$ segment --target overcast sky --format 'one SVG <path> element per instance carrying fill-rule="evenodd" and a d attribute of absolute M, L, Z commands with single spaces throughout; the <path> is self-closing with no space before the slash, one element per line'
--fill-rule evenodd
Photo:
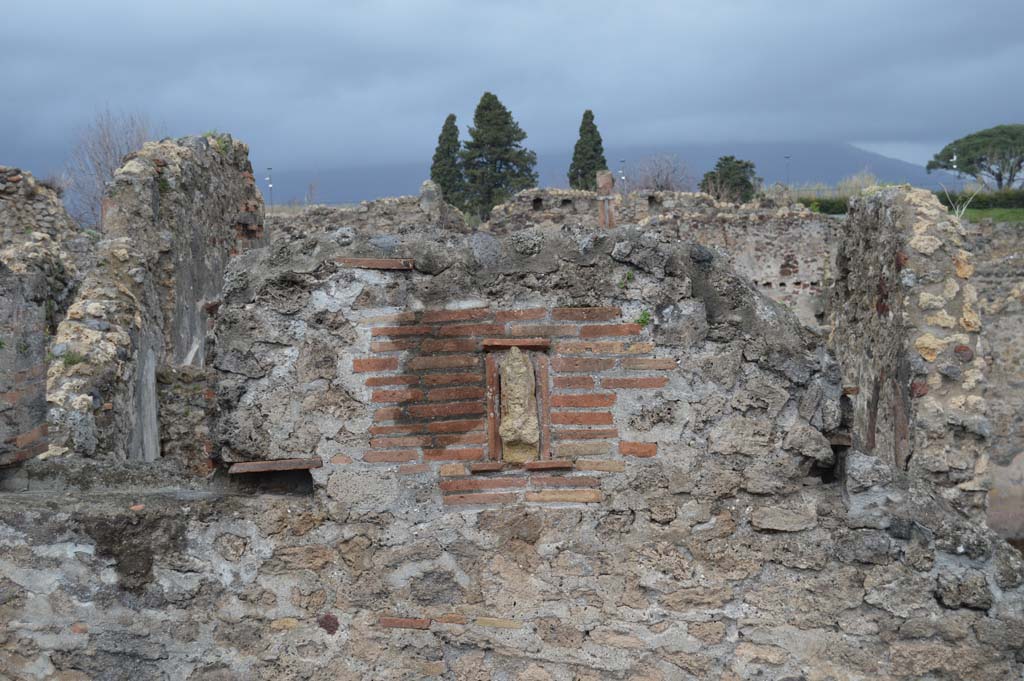
<path fill-rule="evenodd" d="M 998 123 L 1023 122 L 1024 0 L 646 0 L 642 2 L 450 0 L 424 2 L 283 0 L 130 2 L 39 1 L 4 3 L 0 36 L 0 161 L 45 174 L 62 164 L 76 129 L 102 108 L 143 112 L 173 136 L 218 128 L 250 143 L 256 167 L 331 168 L 429 158 L 446 113 L 456 112 L 463 134 L 482 91 L 494 91 L 529 134 L 527 145 L 537 150 L 572 147 L 583 108 L 593 108 L 606 143 L 644 145 L 706 141 L 843 141 L 922 163 L 944 142 Z"/>

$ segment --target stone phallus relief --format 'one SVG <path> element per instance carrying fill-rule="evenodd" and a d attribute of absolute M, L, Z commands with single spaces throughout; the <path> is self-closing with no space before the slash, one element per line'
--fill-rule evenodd
<path fill-rule="evenodd" d="M 500 417 L 499 434 L 502 445 L 502 457 L 505 462 L 522 463 L 538 459 L 539 452 L 540 430 L 536 393 L 536 384 L 533 364 L 528 356 L 517 347 L 511 347 L 500 363 Z"/>

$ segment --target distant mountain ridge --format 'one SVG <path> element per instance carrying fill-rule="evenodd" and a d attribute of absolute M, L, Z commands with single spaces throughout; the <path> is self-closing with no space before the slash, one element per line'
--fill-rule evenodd
<path fill-rule="evenodd" d="M 623 159 L 627 170 L 647 158 L 659 155 L 672 155 L 681 160 L 696 183 L 704 173 L 712 168 L 719 157 L 729 154 L 755 162 L 759 174 L 767 184 L 788 181 L 796 186 L 819 183 L 830 185 L 861 171 L 868 171 L 887 183 L 906 183 L 930 189 L 960 186 L 961 180 L 945 172 L 927 173 L 924 167 L 861 149 L 846 143 L 801 142 L 797 143 L 738 143 L 669 145 L 658 147 L 607 147 L 606 158 L 611 168 L 617 172 Z M 315 200 L 319 203 L 350 203 L 390 196 L 416 194 L 423 180 L 428 179 L 430 160 L 428 156 L 421 162 L 384 165 L 353 165 L 336 169 L 314 170 L 274 170 L 274 198 L 277 203 L 302 201 L 311 182 L 317 185 Z M 567 187 L 566 174 L 571 157 L 571 148 L 556 152 L 538 152 L 538 172 L 540 186 Z M 266 183 L 260 176 L 259 186 L 267 199 Z M 786 155 L 790 156 L 787 170 Z"/>

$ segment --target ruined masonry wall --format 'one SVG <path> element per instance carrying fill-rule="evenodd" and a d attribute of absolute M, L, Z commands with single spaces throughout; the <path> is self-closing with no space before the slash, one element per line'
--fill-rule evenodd
<path fill-rule="evenodd" d="M 989 365 L 985 394 L 992 430 L 990 445 L 993 485 L 989 498 L 989 524 L 1002 534 L 1024 543 L 1024 345 L 1021 341 L 1024 336 L 1024 232 L 1018 224 L 996 224 L 986 221 L 973 227 L 970 237 L 971 248 L 975 255 L 976 271 L 974 278 L 979 289 L 979 302 L 984 328 L 985 358 Z"/>
<path fill-rule="evenodd" d="M 0 259 L 0 467 L 17 463 L 42 453 L 47 447 L 46 400 L 46 349 L 47 327 L 45 300 L 48 292 L 45 275 L 36 270 L 20 273 L 11 270 Z"/>
<path fill-rule="evenodd" d="M 37 182 L 31 174 L 16 168 L 0 166 L 0 467 L 18 463 L 47 450 L 46 394 L 47 342 L 62 318 L 80 282 L 80 267 L 87 267 L 92 243 L 79 232 L 64 210 L 56 191 Z"/>
<path fill-rule="evenodd" d="M 1019 679 L 1024 669 L 1024 565 L 1020 553 L 935 493 L 943 480 L 911 465 L 897 485 L 890 464 L 850 448 L 840 370 L 818 338 L 705 247 L 680 241 L 675 230 L 620 228 L 598 232 L 553 225 L 497 237 L 431 231 L 388 238 L 338 228 L 244 253 L 229 266 L 209 357 L 217 375 L 215 453 L 229 459 L 315 457 L 308 492 L 293 495 L 150 491 L 136 484 L 87 492 L 0 495 L 0 669 L 19 681 L 49 678 L 184 681 L 309 678 L 549 681 L 863 679 Z M 601 451 L 569 450 L 527 464 L 494 466 L 490 443 L 440 442 L 436 425 L 475 421 L 487 383 L 485 341 L 532 339 L 528 353 L 551 355 L 550 393 L 571 401 L 550 409 L 552 445 L 598 442 Z M 853 275 L 851 307 L 875 309 L 878 279 Z M 583 441 L 555 438 L 564 428 L 596 435 Z M 162 378 L 168 386 L 192 380 L 183 372 Z M 644 377 L 656 384 L 610 383 Z M 893 194 L 879 208 L 903 205 Z"/>
<path fill-rule="evenodd" d="M 262 200 L 255 186 L 246 146 L 226 136 L 202 138 L 193 137 L 149 143 L 128 158 L 108 188 L 103 205 L 104 242 L 99 245 L 96 268 L 89 274 L 54 339 L 54 361 L 48 375 L 52 453 L 151 461 L 160 456 L 160 413 L 169 417 L 176 409 L 159 410 L 156 374 L 163 365 L 203 365 L 209 315 L 219 302 L 224 270 L 233 255 L 264 243 Z"/>
<path fill-rule="evenodd" d="M 709 195 L 681 192 L 642 192 L 614 196 L 617 224 L 676 229 L 680 239 L 716 248 L 737 270 L 757 284 L 765 295 L 794 309 L 803 323 L 815 328 L 822 324 L 824 286 L 834 259 L 833 234 L 841 219 L 814 213 L 802 205 L 779 206 L 770 201 L 740 205 L 716 202 Z M 382 235 L 401 234 L 439 223 L 457 231 L 465 231 L 465 223 L 459 211 L 438 200 L 436 189 L 428 180 L 420 197 L 403 197 L 366 202 L 352 208 L 312 207 L 296 215 L 275 218 L 275 234 L 295 236 L 343 228 L 375 231 Z M 528 189 L 494 208 L 479 230 L 499 236 L 543 226 L 564 226 L 580 229 L 598 230 L 598 202 L 596 192 L 578 190 Z"/>
<path fill-rule="evenodd" d="M 854 200 L 839 248 L 835 286 L 833 290 L 831 343 L 844 370 L 844 390 L 852 404 L 853 416 L 851 466 L 868 468 L 905 486 L 908 479 L 927 479 L 937 485 L 945 499 L 972 515 L 983 514 L 988 483 L 988 448 L 992 433 L 984 395 L 986 366 L 980 347 L 981 320 L 973 254 L 968 249 L 965 230 L 928 191 L 891 187 Z"/>

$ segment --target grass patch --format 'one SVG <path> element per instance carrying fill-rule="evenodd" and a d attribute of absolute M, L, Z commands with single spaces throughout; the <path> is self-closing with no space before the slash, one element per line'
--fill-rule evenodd
<path fill-rule="evenodd" d="M 62 360 L 65 367 L 73 366 L 84 362 L 86 359 L 85 355 L 69 349 L 62 357 Z"/>
<path fill-rule="evenodd" d="M 643 310 L 634 322 L 644 327 L 645 327 L 650 323 L 651 319 L 651 314 L 649 310 Z"/>
<path fill-rule="evenodd" d="M 991 219 L 995 222 L 1024 223 L 1024 208 L 992 208 L 978 209 L 968 208 L 965 213 L 965 218 L 973 223 L 987 218 Z"/>

